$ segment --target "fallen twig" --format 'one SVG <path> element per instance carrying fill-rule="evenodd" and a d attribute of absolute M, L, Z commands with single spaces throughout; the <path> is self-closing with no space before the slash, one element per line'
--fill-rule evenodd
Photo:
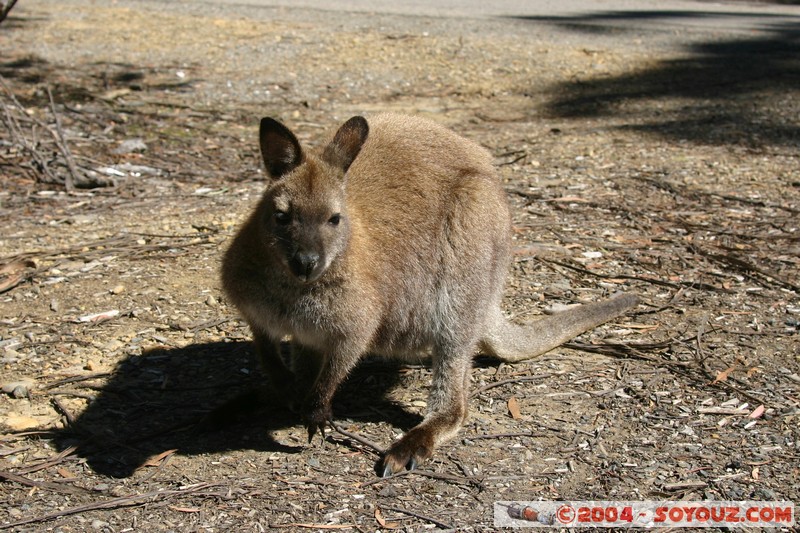
<path fill-rule="evenodd" d="M 490 383 L 472 392 L 470 398 L 475 397 L 484 392 L 493 388 L 509 384 L 536 381 L 563 374 L 563 372 L 556 372 L 552 373 L 546 373 L 533 376 L 525 376 L 498 381 L 499 382 Z"/>
<path fill-rule="evenodd" d="M 195 494 L 203 490 L 220 485 L 212 483 L 203 483 L 184 489 L 160 491 L 153 491 L 142 494 L 120 497 L 56 511 L 47 514 L 10 523 L 0 524 L 0 529 L 8 529 L 28 524 L 44 522 L 54 519 L 95 510 L 108 509 L 115 509 L 150 504 L 186 495 Z"/>
<path fill-rule="evenodd" d="M 76 418 L 74 416 L 64 404 L 58 398 L 54 397 L 51 400 L 56 409 L 65 417 L 68 425 L 70 426 L 74 426 L 76 422 Z"/>
<path fill-rule="evenodd" d="M 78 449 L 76 446 L 70 446 L 51 458 L 39 463 L 24 468 L 17 471 L 17 474 L 28 474 L 43 470 L 59 464 L 63 462 Z"/>
<path fill-rule="evenodd" d="M 40 481 L 32 480 L 23 476 L 2 470 L 0 470 L 0 478 L 27 486 L 34 487 L 41 489 L 49 490 L 66 494 L 84 494 L 91 491 L 83 488 L 70 485 L 66 485 L 45 481 Z M 6 527 L 11 527 L 0 524 L 0 529 Z"/>
<path fill-rule="evenodd" d="M 412 511 L 403 508 L 386 506 L 381 506 L 382 509 L 386 511 L 390 511 L 408 515 L 431 523 L 441 528 L 446 529 L 456 529 L 451 525 L 446 523 L 436 518 L 425 515 Z"/>
<path fill-rule="evenodd" d="M 17 0 L 8 0 L 10 1 L 6 4 L 4 6 L 0 11 L 0 23 L 2 23 L 7 17 L 9 13 L 14 6 L 16 4 Z"/>
<path fill-rule="evenodd" d="M 705 250 L 693 244 L 689 249 L 698 254 L 730 267 L 736 268 L 748 277 L 758 282 L 764 282 L 758 276 L 762 277 L 781 288 L 785 288 L 800 293 L 800 285 L 795 284 L 788 281 L 775 274 L 757 266 L 746 260 L 731 254 L 720 254 Z"/>
<path fill-rule="evenodd" d="M 337 432 L 371 449 L 380 455 L 385 454 L 385 448 L 359 435 L 346 430 L 339 424 L 337 422 L 331 421 L 332 428 Z"/>
<path fill-rule="evenodd" d="M 675 283 L 654 278 L 622 274 L 616 274 L 612 275 L 596 272 L 561 261 L 537 257 L 538 260 L 548 263 L 558 265 L 583 274 L 589 275 L 603 279 L 625 279 L 644 282 L 676 289 L 684 287 L 727 293 L 734 292 L 731 290 L 700 282 L 687 281 L 683 281 Z"/>
<path fill-rule="evenodd" d="M 56 109 L 55 102 L 49 85 L 47 91 L 56 128 L 54 135 L 56 144 L 63 155 L 68 169 L 68 172 L 64 179 L 65 188 L 67 192 L 73 192 L 76 184 L 80 179 L 77 167 L 70 151 L 62 128 L 61 121 Z"/>
<path fill-rule="evenodd" d="M 470 440 L 493 439 L 528 436 L 531 437 L 542 437 L 547 435 L 540 433 L 535 433 L 532 431 L 524 431 L 520 432 L 512 432 L 491 434 L 475 435 L 469 435 L 463 438 Z"/>

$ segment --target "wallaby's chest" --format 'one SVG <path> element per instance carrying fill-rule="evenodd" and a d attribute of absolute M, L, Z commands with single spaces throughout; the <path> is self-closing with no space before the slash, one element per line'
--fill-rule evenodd
<path fill-rule="evenodd" d="M 253 300 L 251 308 L 247 312 L 249 320 L 256 323 L 272 337 L 278 339 L 288 336 L 305 345 L 321 348 L 329 345 L 333 340 L 348 336 L 348 330 L 352 328 L 342 297 L 342 289 L 338 287 L 310 287 L 304 290 L 285 290 L 273 291 L 268 301 L 257 299 Z"/>

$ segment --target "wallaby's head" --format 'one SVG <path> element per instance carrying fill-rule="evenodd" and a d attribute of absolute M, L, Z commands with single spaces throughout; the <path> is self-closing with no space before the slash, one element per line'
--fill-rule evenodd
<path fill-rule="evenodd" d="M 263 242 L 293 276 L 302 283 L 311 283 L 319 279 L 347 246 L 350 228 L 346 202 L 346 172 L 357 156 L 368 135 L 368 123 L 363 117 L 353 117 L 342 126 L 320 155 L 306 153 L 293 133 L 282 124 L 270 118 L 262 118 L 260 125 L 260 148 L 270 182 L 258 209 L 258 221 Z"/>

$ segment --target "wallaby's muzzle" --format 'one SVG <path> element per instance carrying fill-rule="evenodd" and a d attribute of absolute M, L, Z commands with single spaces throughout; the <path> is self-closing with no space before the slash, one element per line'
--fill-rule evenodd
<path fill-rule="evenodd" d="M 304 282 L 310 283 L 315 281 L 321 276 L 325 269 L 319 254 L 315 252 L 303 251 L 297 251 L 289 260 L 288 264 L 291 271 L 297 278 Z"/>

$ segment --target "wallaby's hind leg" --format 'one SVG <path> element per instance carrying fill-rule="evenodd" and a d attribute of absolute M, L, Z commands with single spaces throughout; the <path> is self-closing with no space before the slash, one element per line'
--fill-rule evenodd
<path fill-rule="evenodd" d="M 422 422 L 410 430 L 390 447 L 382 461 L 382 475 L 386 477 L 406 469 L 410 470 L 431 457 L 435 448 L 453 437 L 459 430 L 467 415 L 468 390 L 465 385 L 469 383 L 468 379 L 471 363 L 472 346 L 462 346 L 456 349 L 435 350 L 433 360 L 433 378 L 428 400 L 427 414 Z"/>

